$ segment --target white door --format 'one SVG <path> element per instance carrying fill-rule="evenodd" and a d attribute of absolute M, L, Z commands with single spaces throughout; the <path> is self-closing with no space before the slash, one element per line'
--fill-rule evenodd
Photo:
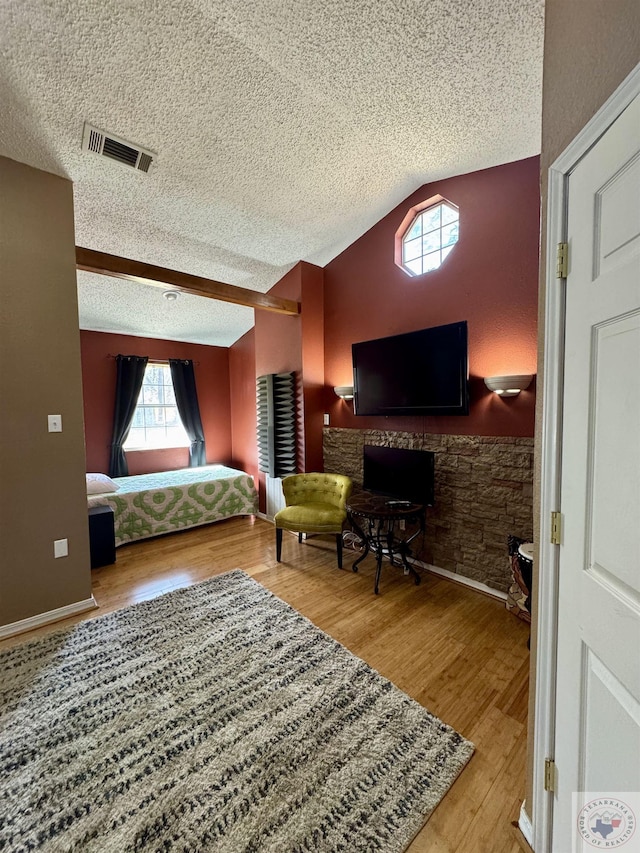
<path fill-rule="evenodd" d="M 566 285 L 566 316 L 561 495 L 563 528 L 559 564 L 558 652 L 555 762 L 557 774 L 553 814 L 553 853 L 612 847 L 610 841 L 617 832 L 601 825 L 609 815 L 599 814 L 602 843 L 595 846 L 585 841 L 572 816 L 572 792 L 640 792 L 640 96 L 636 98 L 569 175 L 568 200 L 569 268 Z M 630 843 L 623 851 L 640 850 Z"/>

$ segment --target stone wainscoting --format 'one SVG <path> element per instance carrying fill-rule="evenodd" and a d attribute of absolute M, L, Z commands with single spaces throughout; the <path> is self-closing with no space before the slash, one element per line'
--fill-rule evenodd
<path fill-rule="evenodd" d="M 533 438 L 446 435 L 332 428 L 324 428 L 323 433 L 324 470 L 346 474 L 353 479 L 355 488 L 363 486 L 363 445 L 372 445 L 435 451 L 435 506 L 427 510 L 427 533 L 416 556 L 419 560 L 485 584 L 491 588 L 506 592 L 512 581 L 509 568 L 507 537 L 511 534 L 531 541 L 533 533 Z"/>

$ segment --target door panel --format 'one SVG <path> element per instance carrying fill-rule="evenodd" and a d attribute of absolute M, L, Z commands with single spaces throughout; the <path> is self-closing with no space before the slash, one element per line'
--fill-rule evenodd
<path fill-rule="evenodd" d="M 637 514 L 639 484 L 628 473 L 640 470 L 640 442 L 638 431 L 640 420 L 640 367 L 623 381 L 626 387 L 621 387 L 620 365 L 633 365 L 640 352 L 640 311 L 595 327 L 593 345 L 593 433 L 589 438 L 589 467 L 591 474 L 591 520 L 590 553 L 587 564 L 608 573 L 613 584 L 618 581 L 636 592 L 640 591 L 640 580 L 637 561 L 640 550 L 640 527 Z"/>
<path fill-rule="evenodd" d="M 568 215 L 569 271 L 566 282 L 566 307 L 561 492 L 564 536 L 559 555 L 559 577 L 556 742 L 557 789 L 554 800 L 553 853 L 584 849 L 572 815 L 572 792 L 616 793 L 640 790 L 640 475 L 640 98 L 636 98 L 574 169 L 568 182 Z"/>
<path fill-rule="evenodd" d="M 640 185 L 640 155 L 636 154 L 616 172 L 606 185 L 597 191 L 595 196 L 596 208 L 594 221 L 596 226 L 594 278 L 613 269 L 618 265 L 627 263 L 640 253 L 640 195 L 634 189 Z"/>
<path fill-rule="evenodd" d="M 629 791 L 638 790 L 640 768 L 628 762 L 629 753 L 638 755 L 640 751 L 640 705 L 617 678 L 587 647 L 583 646 L 585 661 L 585 668 L 583 705 L 585 709 L 584 758 L 578 789 L 585 791 Z M 611 737 L 602 736 L 605 732 L 616 733 Z"/>

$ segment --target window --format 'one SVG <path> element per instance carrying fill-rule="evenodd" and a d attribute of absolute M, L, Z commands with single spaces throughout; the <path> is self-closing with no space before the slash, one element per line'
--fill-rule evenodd
<path fill-rule="evenodd" d="M 439 268 L 451 251 L 458 240 L 459 232 L 459 209 L 453 204 L 437 196 L 410 210 L 396 234 L 396 263 L 410 276 L 420 275 Z"/>
<path fill-rule="evenodd" d="M 176 404 L 169 363 L 147 363 L 142 386 L 129 433 L 123 446 L 125 450 L 148 449 L 189 446 L 190 442 L 181 421 Z"/>

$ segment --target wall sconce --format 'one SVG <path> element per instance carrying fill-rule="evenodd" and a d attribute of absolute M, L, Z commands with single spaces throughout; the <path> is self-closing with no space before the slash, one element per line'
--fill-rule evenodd
<path fill-rule="evenodd" d="M 484 379 L 485 384 L 487 388 L 502 397 L 508 397 L 517 396 L 520 392 L 528 387 L 533 379 L 533 375 L 528 374 L 526 375 L 509 375 L 488 377 Z"/>
<path fill-rule="evenodd" d="M 335 386 L 334 391 L 337 396 L 344 400 L 352 400 L 354 396 L 354 390 L 353 386 Z"/>

